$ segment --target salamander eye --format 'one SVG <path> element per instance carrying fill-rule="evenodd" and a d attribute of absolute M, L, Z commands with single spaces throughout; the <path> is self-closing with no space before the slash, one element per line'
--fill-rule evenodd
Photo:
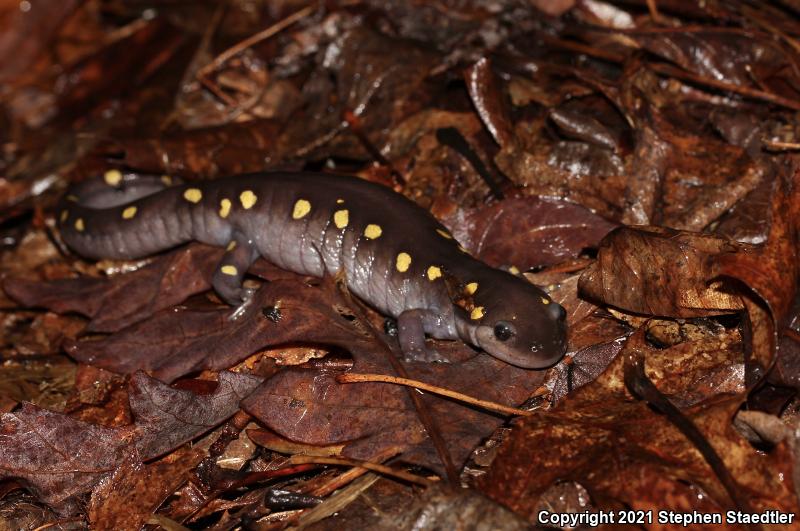
<path fill-rule="evenodd" d="M 498 340 L 502 341 L 506 341 L 514 335 L 514 331 L 512 327 L 509 323 L 503 321 L 497 322 L 494 327 L 494 335 Z"/>

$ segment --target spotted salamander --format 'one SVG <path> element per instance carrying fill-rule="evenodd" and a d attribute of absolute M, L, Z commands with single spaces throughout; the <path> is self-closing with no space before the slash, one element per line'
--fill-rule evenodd
<path fill-rule="evenodd" d="M 384 186 L 356 178 L 317 173 L 263 173 L 192 184 L 169 182 L 170 178 L 127 174 L 112 169 L 101 178 L 91 179 L 74 188 L 63 203 L 57 219 L 64 242 L 75 251 L 88 258 L 136 259 L 194 240 L 227 249 L 213 276 L 213 288 L 223 300 L 236 307 L 249 297 L 241 282 L 248 268 L 259 256 L 287 270 L 314 276 L 342 274 L 349 290 L 379 311 L 396 318 L 400 346 L 407 360 L 438 360 L 438 355 L 425 346 L 425 334 L 441 339 L 460 339 L 508 363 L 525 368 L 544 368 L 558 361 L 565 352 L 565 310 L 544 292 L 521 277 L 492 267 L 472 257 L 428 211 Z"/>

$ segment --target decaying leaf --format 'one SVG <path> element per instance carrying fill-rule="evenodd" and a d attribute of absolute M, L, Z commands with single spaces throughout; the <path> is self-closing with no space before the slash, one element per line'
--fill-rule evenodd
<path fill-rule="evenodd" d="M 18 412 L 5 414 L 0 417 L 0 477 L 20 479 L 47 504 L 64 509 L 74 496 L 88 492 L 102 481 L 106 482 L 104 497 L 143 466 L 142 462 L 165 453 L 219 425 L 238 410 L 239 401 L 257 386 L 260 378 L 221 372 L 219 385 L 213 395 L 206 397 L 174 389 L 141 373 L 133 378 L 131 397 L 131 407 L 136 415 L 135 425 L 116 428 L 109 428 L 74 419 L 69 416 L 24 404 Z"/>

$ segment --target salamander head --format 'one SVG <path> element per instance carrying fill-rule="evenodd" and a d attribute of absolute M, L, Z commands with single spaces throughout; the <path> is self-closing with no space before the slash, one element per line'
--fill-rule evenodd
<path fill-rule="evenodd" d="M 464 340 L 482 349 L 492 356 L 518 367 L 536 369 L 549 367 L 561 359 L 566 349 L 566 313 L 563 307 L 554 301 L 544 292 L 524 279 L 501 271 L 493 271 L 489 278 L 466 284 L 464 292 L 472 298 L 465 314 L 459 314 L 456 320 L 459 336 Z"/>

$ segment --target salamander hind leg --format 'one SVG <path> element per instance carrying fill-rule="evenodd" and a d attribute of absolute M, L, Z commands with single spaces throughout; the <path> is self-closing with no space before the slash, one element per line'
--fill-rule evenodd
<path fill-rule="evenodd" d="M 212 285 L 217 294 L 227 303 L 238 308 L 247 303 L 252 295 L 252 291 L 243 287 L 243 279 L 247 271 L 258 255 L 254 245 L 245 238 L 233 238 L 229 244 L 226 251 L 215 270 L 212 279 Z"/>
<path fill-rule="evenodd" d="M 428 348 L 425 342 L 426 325 L 426 321 L 430 321 L 432 317 L 428 311 L 419 309 L 405 310 L 397 319 L 398 338 L 405 361 L 410 362 L 414 361 L 433 362 L 437 361 L 442 362 L 449 361 L 433 349 Z"/>

